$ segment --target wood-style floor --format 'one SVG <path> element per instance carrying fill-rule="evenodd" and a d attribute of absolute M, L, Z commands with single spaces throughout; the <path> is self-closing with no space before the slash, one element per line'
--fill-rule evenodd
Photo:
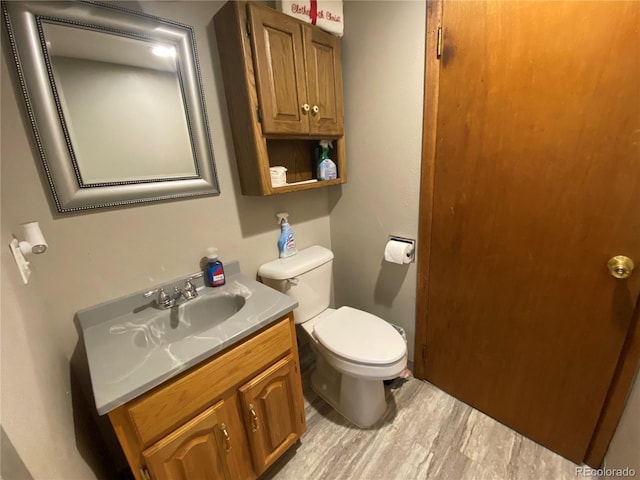
<path fill-rule="evenodd" d="M 332 479 L 386 479 L 410 480 L 414 479 L 461 480 L 551 480 L 576 479 L 576 465 L 443 392 L 429 383 L 412 378 L 408 380 L 397 379 L 386 389 L 390 408 L 374 428 L 365 430 L 354 427 L 312 391 L 309 378 L 314 359 L 306 345 L 301 348 L 301 356 L 307 425 L 307 431 L 302 437 L 299 447 L 286 453 L 262 478 L 277 480 Z"/>

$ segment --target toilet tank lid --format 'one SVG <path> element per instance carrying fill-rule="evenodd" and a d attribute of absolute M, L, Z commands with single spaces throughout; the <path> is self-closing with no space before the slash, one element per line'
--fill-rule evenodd
<path fill-rule="evenodd" d="M 321 246 L 316 245 L 302 250 L 292 256 L 271 261 L 260 266 L 257 273 L 261 277 L 276 280 L 282 280 L 292 278 L 298 276 L 322 265 L 330 261 L 334 258 L 332 251 Z"/>

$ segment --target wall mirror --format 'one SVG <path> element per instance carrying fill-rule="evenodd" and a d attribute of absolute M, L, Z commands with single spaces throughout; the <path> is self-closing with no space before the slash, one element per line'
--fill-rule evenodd
<path fill-rule="evenodd" d="M 219 194 L 218 184 L 193 30 L 190 26 L 110 5 L 89 1 L 2 2 L 2 11 L 35 139 L 58 212 L 66 212 L 184 197 Z"/>

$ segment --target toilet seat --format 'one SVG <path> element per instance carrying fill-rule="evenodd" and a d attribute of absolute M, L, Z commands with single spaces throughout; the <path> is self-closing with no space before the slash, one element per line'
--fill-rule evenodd
<path fill-rule="evenodd" d="M 393 364 L 406 357 L 406 345 L 402 337 L 397 330 L 388 323 L 375 315 L 349 307 L 341 307 L 323 318 L 313 326 L 313 333 L 318 342 L 327 350 L 336 356 L 348 361 L 363 365 L 380 366 L 386 366 Z"/>

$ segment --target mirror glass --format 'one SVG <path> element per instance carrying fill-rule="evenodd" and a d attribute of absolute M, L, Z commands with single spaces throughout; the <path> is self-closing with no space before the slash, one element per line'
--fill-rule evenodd
<path fill-rule="evenodd" d="M 112 6 L 85 2 L 2 2 L 3 12 L 36 141 L 57 209 L 61 212 L 219 193 L 192 27 Z"/>
<path fill-rule="evenodd" d="M 42 27 L 55 83 L 83 184 L 194 176 L 196 172 L 175 58 L 176 52 L 173 46 L 156 42 L 147 42 L 106 33 L 43 22 Z"/>

